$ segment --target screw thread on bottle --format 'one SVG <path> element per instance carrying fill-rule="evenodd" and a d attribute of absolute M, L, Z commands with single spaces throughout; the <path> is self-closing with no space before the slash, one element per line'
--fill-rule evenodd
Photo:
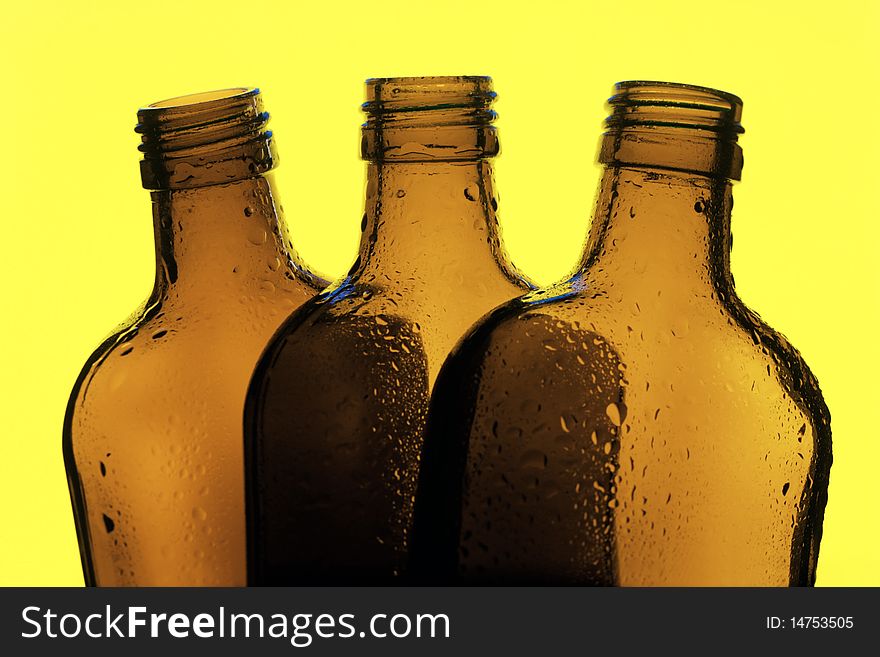
<path fill-rule="evenodd" d="M 496 98 L 491 78 L 483 76 L 443 76 L 427 77 L 375 78 L 366 81 L 366 102 L 361 106 L 367 117 L 362 127 L 362 157 L 372 161 L 403 161 L 407 162 L 476 160 L 492 157 L 498 153 L 499 147 L 496 129 L 492 124 L 498 116 L 491 107 Z"/>
<path fill-rule="evenodd" d="M 184 189 L 235 181 L 269 172 L 278 162 L 272 139 L 272 132 L 266 129 L 270 114 L 264 110 L 259 88 L 234 88 L 173 98 L 146 106 L 138 111 L 139 122 L 135 130 L 143 138 L 139 149 L 143 156 L 141 167 L 143 185 L 148 189 Z"/>
<path fill-rule="evenodd" d="M 735 95 L 710 88 L 667 82 L 628 81 L 615 84 L 615 93 L 608 101 L 612 111 L 605 121 L 606 126 L 599 157 L 600 163 L 621 166 L 643 166 L 688 171 L 715 177 L 739 180 L 743 164 L 742 151 L 736 140 L 744 131 L 741 125 L 742 101 Z"/>

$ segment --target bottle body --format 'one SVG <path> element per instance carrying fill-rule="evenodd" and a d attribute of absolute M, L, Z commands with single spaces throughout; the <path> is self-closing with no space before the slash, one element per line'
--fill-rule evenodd
<path fill-rule="evenodd" d="M 425 418 L 431 387 L 442 362 L 458 338 L 478 317 L 527 288 L 506 265 L 497 237 L 491 167 L 487 159 L 468 155 L 447 161 L 427 161 L 417 153 L 419 136 L 408 133 L 409 149 L 402 159 L 368 157 L 367 196 L 360 253 L 351 273 L 290 317 L 268 346 L 253 376 L 245 411 L 246 452 L 248 460 L 249 582 L 258 584 L 395 582 L 404 570 Z M 437 81 L 430 79 L 368 81 L 369 92 L 379 95 L 378 87 L 403 89 L 402 96 L 436 92 Z M 365 137 L 365 144 L 392 143 L 400 131 L 383 128 L 381 136 Z M 456 126 L 445 143 L 456 144 L 473 132 L 472 126 Z M 467 79 L 446 79 L 453 89 L 474 87 Z"/>
<path fill-rule="evenodd" d="M 611 163 L 604 175 L 590 240 L 581 269 L 567 282 L 507 304 L 476 328 L 444 366 L 432 402 L 416 515 L 413 558 L 422 577 L 450 580 L 599 585 L 805 585 L 814 581 L 831 458 L 829 416 L 817 383 L 797 351 L 744 306 L 735 293 L 728 268 L 730 183 L 699 172 Z"/>
<path fill-rule="evenodd" d="M 232 586 L 245 584 L 244 492 L 241 417 L 249 377 L 265 343 L 287 314 L 316 293 L 321 282 L 293 261 L 270 173 L 203 187 L 152 191 L 157 250 L 157 285 L 145 305 L 111 335 L 88 360 L 73 390 L 65 422 L 64 451 L 87 583 L 93 585 L 189 585 Z"/>

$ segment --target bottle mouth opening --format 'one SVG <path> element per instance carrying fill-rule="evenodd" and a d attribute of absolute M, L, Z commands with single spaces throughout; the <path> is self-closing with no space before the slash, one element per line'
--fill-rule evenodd
<path fill-rule="evenodd" d="M 238 87 L 173 97 L 139 108 L 136 130 L 142 141 L 138 148 L 143 155 L 141 166 L 143 183 L 148 189 L 185 188 L 232 181 L 265 172 L 273 168 L 277 160 L 271 140 L 272 132 L 266 129 L 270 116 L 263 108 L 260 89 L 252 87 Z"/>
<path fill-rule="evenodd" d="M 240 87 L 182 95 L 156 102 L 141 108 L 141 112 L 148 112 L 153 109 L 157 110 L 175 108 L 183 109 L 190 108 L 204 108 L 218 101 L 227 101 L 233 99 L 247 97 L 259 94 L 259 90 L 255 88 Z"/>
<path fill-rule="evenodd" d="M 737 95 L 711 88 L 686 84 L 655 81 L 626 81 L 615 84 L 615 92 L 608 101 L 611 111 L 605 122 L 606 130 L 603 137 L 599 158 L 600 163 L 624 166 L 645 166 L 671 169 L 736 180 L 740 179 L 743 162 L 742 150 L 737 142 L 744 130 L 740 122 L 743 103 Z"/>

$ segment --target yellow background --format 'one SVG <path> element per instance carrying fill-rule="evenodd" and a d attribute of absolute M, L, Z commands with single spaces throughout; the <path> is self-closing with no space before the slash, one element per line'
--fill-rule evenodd
<path fill-rule="evenodd" d="M 354 258 L 362 210 L 363 168 L 358 156 L 362 80 L 372 76 L 459 74 L 491 74 L 496 81 L 502 154 L 497 167 L 501 219 L 508 250 L 524 271 L 545 284 L 565 274 L 580 253 L 598 179 L 595 154 L 611 84 L 622 79 L 655 79 L 714 86 L 744 98 L 744 180 L 735 190 L 733 270 L 741 296 L 798 347 L 818 377 L 833 416 L 834 466 L 817 582 L 823 585 L 880 585 L 878 495 L 878 338 L 878 152 L 880 3 L 838 0 L 814 11 L 810 2 L 524 2 L 396 2 L 164 2 L 154 2 L 4 3 L 0 15 L 0 59 L 5 73 L 0 115 L 0 263 L 2 267 L 0 516 L 0 585 L 80 585 L 82 581 L 60 450 L 61 429 L 66 400 L 79 368 L 99 341 L 145 297 L 152 283 L 154 263 L 149 199 L 139 182 L 135 112 L 139 105 L 186 93 L 247 84 L 262 87 L 283 162 L 276 174 L 295 242 L 306 259 L 327 275 L 340 275 Z"/>

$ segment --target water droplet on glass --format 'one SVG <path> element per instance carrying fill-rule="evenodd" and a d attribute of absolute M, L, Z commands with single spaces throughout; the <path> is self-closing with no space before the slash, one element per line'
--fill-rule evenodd
<path fill-rule="evenodd" d="M 538 450 L 528 450 L 521 456 L 520 463 L 520 468 L 543 469 L 546 467 L 548 460 L 546 454 Z"/>
<path fill-rule="evenodd" d="M 622 404 L 618 404 L 613 402 L 606 407 L 606 414 L 614 425 L 620 427 L 626 415 L 626 407 Z"/>
<path fill-rule="evenodd" d="M 264 244 L 267 240 L 267 233 L 265 229 L 259 226 L 254 226 L 248 233 L 248 239 L 251 244 L 258 246 Z"/>

